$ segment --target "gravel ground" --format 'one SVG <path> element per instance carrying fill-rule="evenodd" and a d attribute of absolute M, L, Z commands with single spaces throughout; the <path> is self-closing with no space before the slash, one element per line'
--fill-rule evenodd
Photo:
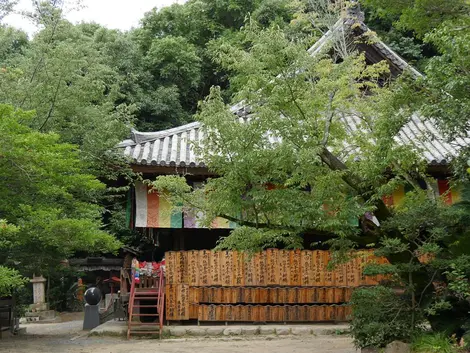
<path fill-rule="evenodd" d="M 147 340 L 141 339 L 128 341 L 117 338 L 85 337 L 75 338 L 56 336 L 40 337 L 24 336 L 7 339 L 0 341 L 0 352 L 31 353 L 89 353 L 147 353 L 151 352 L 172 353 L 193 353 L 197 352 L 218 353 L 335 353 L 355 353 L 356 351 L 351 343 L 350 338 L 342 336 L 324 336 L 304 338 L 257 338 L 199 339 Z"/>
<path fill-rule="evenodd" d="M 157 352 L 162 353 L 195 353 L 199 352 L 216 353 L 333 353 L 356 353 L 350 338 L 343 335 L 328 336 L 324 335 L 314 336 L 245 336 L 206 338 L 188 338 L 159 340 L 155 339 L 133 339 L 129 341 L 119 337 L 99 336 L 88 336 L 88 332 L 82 331 L 83 320 L 77 320 L 78 317 L 69 317 L 69 321 L 53 323 L 33 323 L 25 325 L 27 332 L 23 335 L 5 338 L 0 340 L 0 353 L 32 353 L 141 353 Z"/>

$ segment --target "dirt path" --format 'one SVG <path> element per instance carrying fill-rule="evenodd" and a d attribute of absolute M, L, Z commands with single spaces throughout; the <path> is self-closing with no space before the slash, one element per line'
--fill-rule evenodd
<path fill-rule="evenodd" d="M 0 341 L 0 352 L 29 353 L 126 353 L 147 353 L 151 352 L 172 353 L 195 353 L 199 352 L 216 353 L 336 353 L 355 353 L 356 351 L 351 343 L 350 338 L 342 336 L 324 336 L 304 338 L 296 338 L 290 337 L 285 339 L 277 338 L 258 338 L 248 339 L 244 338 L 228 339 L 179 339 L 159 341 L 155 340 L 134 340 L 128 341 L 118 338 L 84 337 L 75 339 L 53 336 L 39 338 L 26 336 L 12 338 Z"/>

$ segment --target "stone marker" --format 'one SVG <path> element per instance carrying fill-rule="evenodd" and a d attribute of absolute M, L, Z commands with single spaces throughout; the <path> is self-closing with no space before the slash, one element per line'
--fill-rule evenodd
<path fill-rule="evenodd" d="M 33 303 L 34 303 L 31 307 L 32 310 L 37 311 L 44 311 L 48 310 L 45 297 L 45 287 L 46 279 L 41 275 L 42 276 L 37 276 L 33 275 L 33 278 L 29 281 L 32 283 L 33 287 Z"/>

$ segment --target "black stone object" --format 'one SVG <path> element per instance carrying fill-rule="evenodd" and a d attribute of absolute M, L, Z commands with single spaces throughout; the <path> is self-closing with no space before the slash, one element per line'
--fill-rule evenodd
<path fill-rule="evenodd" d="M 96 305 L 100 303 L 101 299 L 101 292 L 97 287 L 93 287 L 88 289 L 87 289 L 84 295 L 85 300 L 87 304 L 92 305 Z"/>

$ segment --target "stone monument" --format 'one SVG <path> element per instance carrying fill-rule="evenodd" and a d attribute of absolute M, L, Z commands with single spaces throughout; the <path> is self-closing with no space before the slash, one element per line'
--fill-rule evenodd
<path fill-rule="evenodd" d="M 32 283 L 33 287 L 33 303 L 31 306 L 31 311 L 45 311 L 49 309 L 47 303 L 46 304 L 45 291 L 45 287 L 46 279 L 41 275 L 42 276 L 37 276 L 33 275 L 33 278 L 29 281 Z"/>
<path fill-rule="evenodd" d="M 39 276 L 33 275 L 33 277 L 30 281 L 33 286 L 33 304 L 30 305 L 29 310 L 25 313 L 25 317 L 19 321 L 28 322 L 44 320 L 53 320 L 55 317 L 55 310 L 49 310 L 49 306 L 46 301 L 46 279 L 41 275 Z"/>

